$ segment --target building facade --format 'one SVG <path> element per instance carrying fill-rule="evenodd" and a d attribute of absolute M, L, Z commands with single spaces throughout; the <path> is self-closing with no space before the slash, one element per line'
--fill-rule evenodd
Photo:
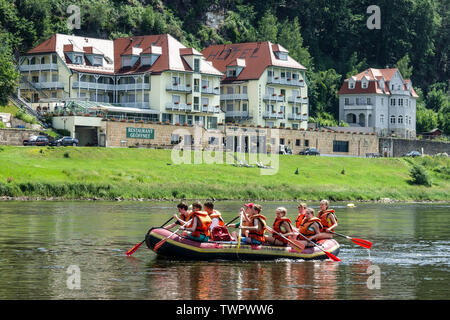
<path fill-rule="evenodd" d="M 306 129 L 308 118 L 308 98 L 305 72 L 306 68 L 290 57 L 287 50 L 279 45 L 268 42 L 247 43 L 220 45 L 214 45 L 204 49 L 202 53 L 207 61 L 211 61 L 213 66 L 224 74 L 221 80 L 220 95 L 220 104 L 225 113 L 225 122 L 249 125 L 301 129 Z"/>
<path fill-rule="evenodd" d="M 191 48 L 187 48 L 169 34 L 130 37 L 107 40 L 59 34 L 55 34 L 20 58 L 19 65 L 21 76 L 18 95 L 34 109 L 41 112 L 50 111 L 58 111 L 64 101 L 88 101 L 89 105 L 101 107 L 104 112 L 118 116 L 126 115 L 173 124 L 195 124 L 210 128 L 215 128 L 224 121 L 224 113 L 220 109 L 220 80 L 223 74 L 205 60 L 201 53 Z"/>
<path fill-rule="evenodd" d="M 405 138 L 416 138 L 416 100 L 418 96 L 415 91 L 410 80 L 403 78 L 400 72 L 397 68 L 385 69 L 378 69 L 370 68 L 345 80 L 341 88 L 338 93 L 339 97 L 339 120 L 347 122 L 352 127 L 371 127 L 380 136 L 395 136 Z"/>

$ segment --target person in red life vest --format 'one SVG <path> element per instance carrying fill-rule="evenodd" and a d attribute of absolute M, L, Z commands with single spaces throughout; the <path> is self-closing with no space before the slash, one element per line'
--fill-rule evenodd
<path fill-rule="evenodd" d="M 308 207 L 306 210 L 305 216 L 300 225 L 299 230 L 300 233 L 307 238 L 312 241 L 318 240 L 318 236 L 322 233 L 319 231 L 323 228 L 319 218 L 314 216 L 314 209 Z M 297 235 L 297 239 L 305 244 L 305 246 L 312 246 L 309 241 L 306 241 L 301 235 Z"/>
<path fill-rule="evenodd" d="M 298 206 L 298 213 L 299 213 L 295 221 L 295 231 L 297 231 L 298 233 L 299 228 L 302 221 L 305 216 L 306 210 L 307 208 L 307 204 L 305 203 L 300 203 Z"/>
<path fill-rule="evenodd" d="M 243 225 L 239 227 L 243 231 L 248 231 L 248 235 L 241 238 L 241 243 L 246 244 L 253 244 L 260 245 L 264 243 L 265 239 L 264 235 L 266 224 L 266 217 L 261 214 L 262 206 L 257 204 L 254 204 L 249 216 L 248 215 L 249 225 Z"/>
<path fill-rule="evenodd" d="M 318 217 L 320 220 L 322 225 L 321 234 L 319 237 L 321 239 L 329 239 L 333 238 L 332 232 L 334 228 L 338 226 L 337 222 L 337 218 L 333 209 L 329 209 L 329 204 L 328 200 L 321 200 L 320 205 L 320 209 L 318 213 Z"/>
<path fill-rule="evenodd" d="M 273 224 L 272 229 L 276 232 L 281 233 L 284 237 L 288 238 L 293 235 L 293 230 L 290 219 L 286 217 L 287 210 L 283 207 L 276 208 L 276 218 Z M 273 233 L 272 236 L 265 236 L 265 243 L 278 246 L 287 246 L 288 241 L 276 233 Z"/>
<path fill-rule="evenodd" d="M 202 211 L 202 206 L 200 202 L 195 202 L 192 206 L 192 212 L 189 218 L 192 221 L 186 226 L 179 227 L 184 231 L 183 235 L 194 241 L 205 242 L 209 241 L 210 233 L 210 226 L 212 221 L 207 212 Z"/>
<path fill-rule="evenodd" d="M 175 222 L 165 227 L 165 229 L 171 229 L 176 226 L 179 225 L 181 225 L 187 222 L 191 213 L 192 212 L 188 210 L 188 207 L 186 203 L 184 202 L 180 202 L 177 206 L 178 211 L 180 215 L 179 217 L 175 214 L 174 213 Z"/>
<path fill-rule="evenodd" d="M 225 224 L 225 222 L 224 222 L 220 212 L 214 209 L 214 203 L 209 201 L 204 203 L 204 211 L 206 211 L 211 219 L 212 221 L 210 228 L 211 232 L 215 226 L 224 226 Z"/>
<path fill-rule="evenodd" d="M 249 217 L 251 215 L 254 205 L 254 203 L 248 203 L 244 205 L 244 207 L 240 209 L 240 214 L 242 214 L 242 225 L 245 226 L 250 226 L 250 222 Z M 231 236 L 234 241 L 237 241 L 238 237 L 238 233 L 235 231 L 233 231 Z M 238 223 L 226 225 L 229 227 L 238 228 L 240 227 L 240 220 Z M 248 237 L 248 230 L 243 230 L 243 235 L 244 237 Z"/>

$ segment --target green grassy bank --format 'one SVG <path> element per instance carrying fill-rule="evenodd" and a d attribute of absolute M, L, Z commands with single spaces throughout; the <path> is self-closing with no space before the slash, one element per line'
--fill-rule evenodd
<path fill-rule="evenodd" d="M 378 200 L 382 198 L 405 201 L 443 200 L 450 201 L 450 159 L 441 157 L 437 158 L 426 157 L 413 159 L 393 158 L 366 159 L 360 158 L 280 156 L 278 172 L 274 175 L 260 175 L 261 169 L 257 168 L 236 167 L 229 164 L 175 164 L 171 162 L 171 150 L 109 148 L 37 147 L 22 147 L 0 146 L 0 196 L 19 197 L 51 197 L 71 199 L 94 198 L 113 199 L 119 197 L 126 199 L 136 198 L 153 199 L 203 199 L 212 198 L 224 200 L 229 199 L 274 200 L 318 200 L 324 198 L 336 201 L 341 200 Z M 420 186 L 411 184 L 409 173 L 412 162 L 418 162 L 425 166 L 433 182 L 431 187 Z M 294 174 L 298 167 L 299 174 Z"/>

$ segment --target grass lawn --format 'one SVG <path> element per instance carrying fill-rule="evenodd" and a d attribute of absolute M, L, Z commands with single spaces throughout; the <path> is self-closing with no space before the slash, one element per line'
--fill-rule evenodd
<path fill-rule="evenodd" d="M 383 198 L 408 201 L 415 200 L 450 200 L 450 160 L 443 158 L 436 159 L 427 157 L 418 159 L 388 158 L 309 157 L 292 155 L 280 155 L 278 172 L 273 175 L 261 175 L 261 168 L 236 167 L 229 164 L 174 164 L 171 159 L 171 150 L 122 148 L 48 147 L 22 147 L 0 146 L 0 196 L 58 197 L 71 199 L 95 197 L 109 199 L 120 197 L 127 199 L 134 198 L 157 199 L 207 199 L 292 200 L 296 199 L 309 200 L 319 200 L 324 198 L 336 201 L 341 200 L 377 200 Z M 432 187 L 414 185 L 410 183 L 409 171 L 412 161 L 419 162 L 426 167 L 433 181 Z M 298 167 L 299 174 L 294 174 Z"/>

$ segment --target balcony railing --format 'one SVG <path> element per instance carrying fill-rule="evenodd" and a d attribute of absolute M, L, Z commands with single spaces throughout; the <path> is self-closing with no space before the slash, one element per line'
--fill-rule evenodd
<path fill-rule="evenodd" d="M 179 84 L 175 84 L 171 83 L 173 84 L 167 84 L 166 86 L 166 90 L 169 91 L 187 92 L 192 92 L 192 87 L 189 85 Z"/>
<path fill-rule="evenodd" d="M 344 110 L 371 110 L 373 109 L 373 105 L 361 104 L 352 104 L 350 105 L 344 105 Z"/>
<path fill-rule="evenodd" d="M 265 113 L 264 111 L 263 118 L 266 119 L 284 119 L 284 113 L 274 112 L 270 112 L 266 111 Z"/>
<path fill-rule="evenodd" d="M 227 117 L 234 118 L 248 118 L 248 115 L 249 117 L 248 111 L 227 111 L 225 116 Z"/>
<path fill-rule="evenodd" d="M 20 65 L 19 68 L 20 71 L 33 71 L 52 70 L 57 71 L 58 69 L 58 65 L 54 63 L 49 63 L 51 64 L 42 64 L 24 65 Z"/>
<path fill-rule="evenodd" d="M 220 113 L 221 111 L 220 107 L 214 106 L 202 106 L 201 110 L 202 112 L 211 113 Z"/>
<path fill-rule="evenodd" d="M 206 88 L 202 86 L 201 91 L 201 93 L 206 94 L 211 94 L 218 95 L 220 94 L 220 90 L 219 87 L 206 87 Z"/>
<path fill-rule="evenodd" d="M 150 103 L 148 102 L 144 102 L 141 101 L 137 102 L 120 102 L 116 104 L 125 107 L 143 109 L 150 109 Z"/>
<path fill-rule="evenodd" d="M 304 87 L 304 80 L 289 78 L 272 77 L 268 77 L 267 79 L 267 83 L 271 84 L 290 85 L 295 86 Z"/>
<path fill-rule="evenodd" d="M 172 111 L 176 111 L 191 112 L 192 110 L 192 105 L 189 105 L 185 103 L 181 103 L 169 102 L 167 103 L 166 104 L 166 110 Z"/>
<path fill-rule="evenodd" d="M 263 96 L 263 100 L 266 101 L 270 101 L 283 102 L 285 101 L 285 97 L 284 96 L 280 96 L 276 94 L 266 94 Z"/>
<path fill-rule="evenodd" d="M 74 82 L 73 83 L 73 88 L 79 89 L 78 88 L 84 89 L 101 90 L 108 90 L 112 91 L 115 89 L 115 85 L 113 84 L 96 83 L 94 82 L 76 81 Z"/>
<path fill-rule="evenodd" d="M 117 84 L 116 86 L 116 90 L 120 91 L 124 90 L 123 91 L 144 90 L 150 90 L 150 84 L 148 83 L 135 83 L 133 84 Z"/>
<path fill-rule="evenodd" d="M 308 98 L 301 97 L 297 96 L 292 96 L 288 97 L 288 102 L 291 103 L 304 103 L 304 104 L 308 103 Z"/>
<path fill-rule="evenodd" d="M 308 116 L 307 115 L 297 114 L 293 113 L 295 114 L 290 113 L 289 115 L 288 113 L 288 120 L 301 121 L 306 121 L 308 120 Z"/>
<path fill-rule="evenodd" d="M 220 99 L 221 100 L 248 100 L 248 94 L 246 93 L 236 93 L 234 94 L 221 94 Z"/>
<path fill-rule="evenodd" d="M 51 82 L 35 82 L 31 83 L 32 86 L 37 89 L 64 89 L 64 84 L 63 82 L 53 81 Z M 21 82 L 19 88 L 22 89 L 28 89 L 30 88 L 28 84 Z"/>

